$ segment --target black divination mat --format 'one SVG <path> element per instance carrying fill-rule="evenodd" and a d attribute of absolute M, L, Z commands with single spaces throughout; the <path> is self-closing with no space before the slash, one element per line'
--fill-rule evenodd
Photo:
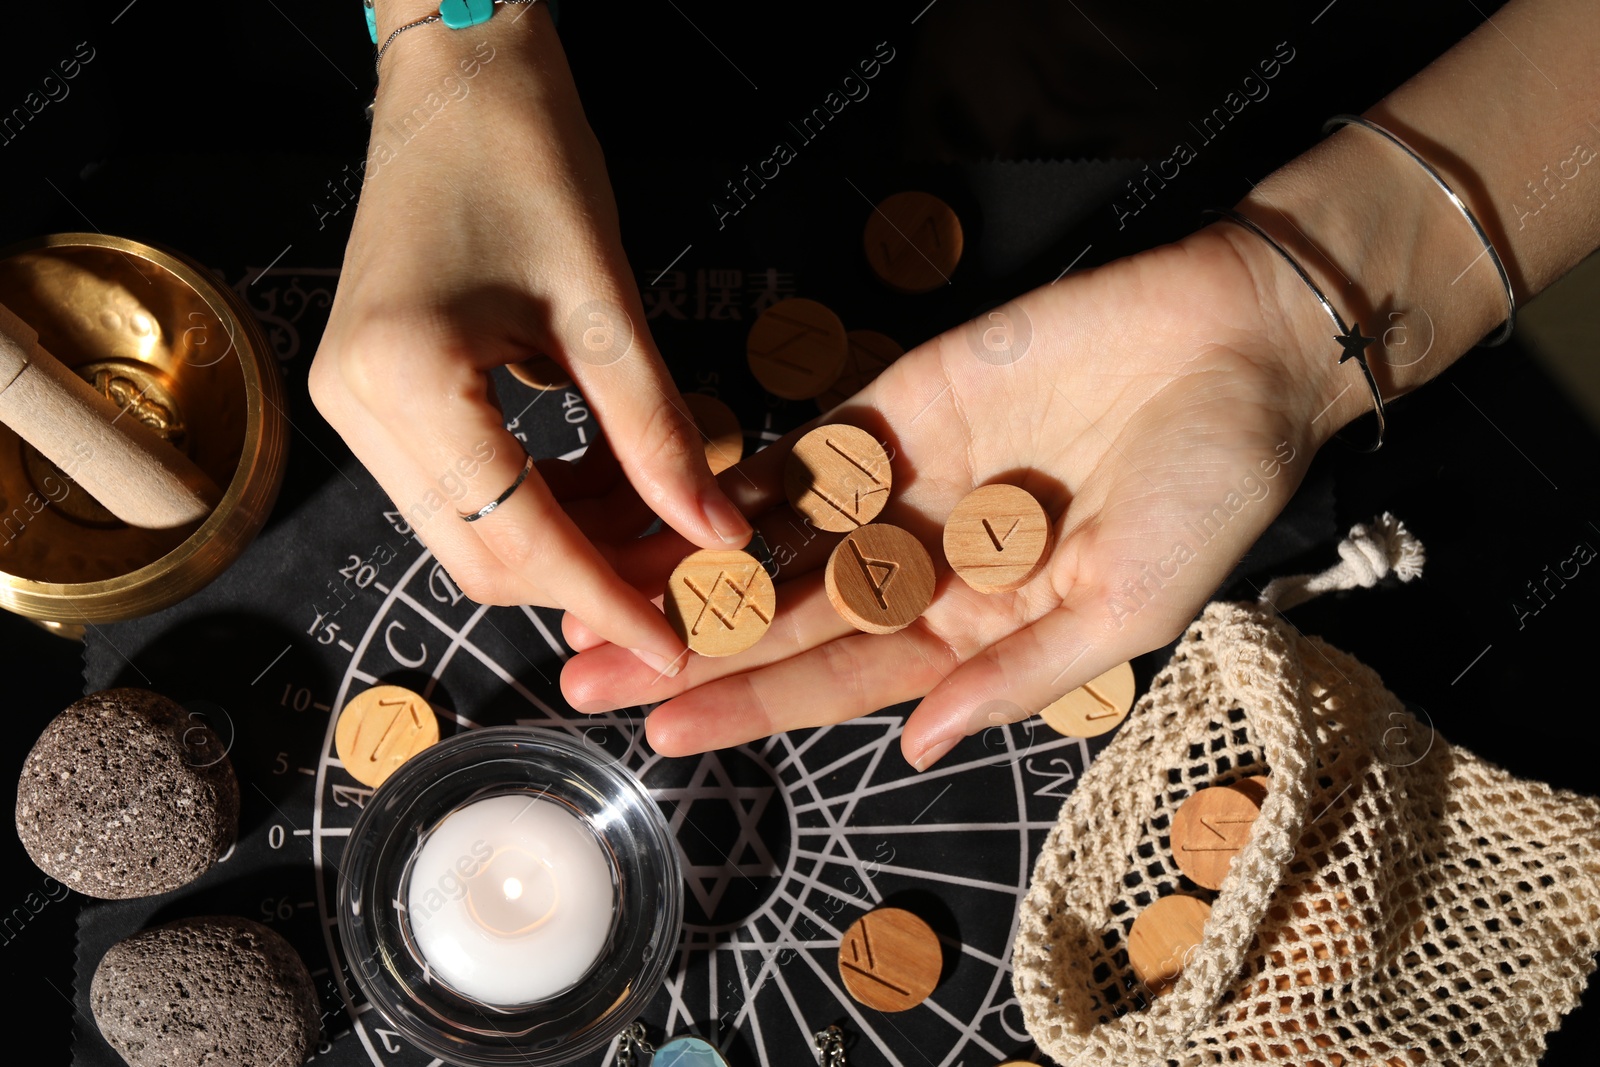
<path fill-rule="evenodd" d="M 191 914 L 230 913 L 270 922 L 296 945 L 320 985 L 326 1039 L 319 1063 L 427 1065 L 364 1007 L 341 959 L 331 920 L 340 853 L 367 792 L 332 763 L 332 715 L 350 695 L 380 680 L 421 690 L 457 728 L 511 722 L 546 724 L 608 751 L 639 772 L 673 822 L 687 865 L 687 927 L 667 983 L 643 1016 L 655 1034 L 695 1031 L 720 1045 L 733 1063 L 793 1063 L 813 1029 L 837 1022 L 851 1035 L 851 1061 L 862 1065 L 999 1060 L 1033 1052 L 1011 990 L 1007 962 L 1015 912 L 1044 832 L 1097 746 L 1027 723 L 968 739 L 929 775 L 913 775 L 897 754 L 897 733 L 909 706 L 704 757 L 659 760 L 642 745 L 642 711 L 584 718 L 563 706 L 555 678 L 566 652 L 554 611 L 480 607 L 465 599 L 304 400 L 303 370 L 316 342 L 337 272 L 282 264 L 237 274 L 236 285 L 260 315 L 297 395 L 292 467 L 273 521 L 243 558 L 210 588 L 156 616 L 97 629 L 86 642 L 86 689 L 132 683 L 164 691 L 207 716 L 230 741 L 244 796 L 240 842 L 228 860 L 190 887 L 159 899 L 87 905 L 80 914 L 76 1002 L 87 1019 L 87 976 L 110 944 L 149 924 Z M 813 404 L 780 402 L 758 390 L 744 365 L 742 338 L 752 314 L 774 298 L 799 292 L 835 305 L 848 325 L 878 328 L 912 345 L 949 323 L 952 300 L 934 309 L 869 285 L 852 237 L 862 214 L 841 201 L 811 212 L 795 212 L 768 231 L 768 258 L 717 261 L 688 254 L 658 279 L 641 278 L 652 331 L 665 353 L 694 353 L 674 364 L 681 389 L 716 391 L 738 412 L 752 450 L 814 415 Z M 960 167 L 918 176 L 958 206 L 975 244 L 963 283 L 977 296 L 955 319 L 982 306 L 984 265 L 1005 274 L 1007 240 L 988 220 L 1064 218 L 1115 181 L 1114 164 Z M 883 903 L 906 905 L 929 920 L 947 943 L 947 972 L 927 1004 L 889 1016 L 857 1006 L 842 990 L 833 964 L 839 933 L 865 909 Z M 1333 448 L 1316 464 L 1306 484 L 1222 592 L 1246 597 L 1271 574 L 1323 566 L 1369 486 L 1370 462 Z M 497 381 L 509 423 L 536 456 L 573 456 L 598 430 L 577 392 L 534 393 L 502 374 Z M 1392 606 L 1416 603 L 1416 590 L 1393 589 L 1350 604 L 1342 618 L 1381 627 Z M 79 1025 L 73 1052 L 78 1067 L 114 1067 L 117 1059 L 92 1028 Z M 1399 438 L 1383 459 L 1436 444 L 1406 428 L 1407 405 L 1399 406 Z M 1436 409 L 1467 396 L 1458 380 L 1425 397 Z M 1141 687 L 1164 660 L 1165 649 L 1135 661 Z M 831 244 L 814 222 L 849 213 Z M 1340 616 L 1312 606 L 1295 616 L 1328 619 Z M 797 186 L 795 196 L 826 200 L 828 193 Z"/>

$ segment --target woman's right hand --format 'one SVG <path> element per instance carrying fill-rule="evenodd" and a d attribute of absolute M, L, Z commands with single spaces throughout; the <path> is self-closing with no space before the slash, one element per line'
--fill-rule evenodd
<path fill-rule="evenodd" d="M 587 124 L 545 4 L 502 8 L 486 23 L 460 32 L 429 24 L 401 33 L 385 55 L 365 179 L 329 323 L 311 371 L 311 397 L 468 596 L 481 603 L 559 605 L 660 673 L 675 674 L 685 648 L 661 614 L 615 566 L 612 547 L 637 535 L 653 513 L 698 547 L 742 547 L 752 529 L 709 474 L 701 439 L 647 331 L 634 277 L 621 247 L 617 214 L 599 146 Z M 578 466 L 546 461 L 498 509 L 470 524 L 457 517 L 495 499 L 518 478 L 527 457 L 494 398 L 490 369 L 542 354 L 560 362 L 589 403 L 608 439 Z M 399 1 L 379 5 L 380 41 L 402 22 L 426 13 Z"/>

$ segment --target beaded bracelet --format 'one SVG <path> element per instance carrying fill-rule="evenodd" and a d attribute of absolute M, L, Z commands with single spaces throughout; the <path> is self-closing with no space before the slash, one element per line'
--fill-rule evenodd
<path fill-rule="evenodd" d="M 441 0 L 436 12 L 397 27 L 378 48 L 375 59 L 375 67 L 379 67 L 384 54 L 397 37 L 405 31 L 440 21 L 449 29 L 463 29 L 486 22 L 493 16 L 495 7 L 502 4 L 531 5 L 539 0 Z M 374 0 L 363 0 L 364 13 L 371 40 L 376 46 L 378 38 Z"/>

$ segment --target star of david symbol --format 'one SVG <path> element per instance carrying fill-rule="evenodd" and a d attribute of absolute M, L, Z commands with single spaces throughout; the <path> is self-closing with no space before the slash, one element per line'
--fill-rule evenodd
<path fill-rule="evenodd" d="M 686 587 L 702 601 L 702 607 L 690 628 L 690 634 L 698 635 L 708 613 L 730 631 L 738 629 L 740 611 L 748 609 L 764 623 L 770 624 L 771 620 L 758 604 L 748 601 L 750 590 L 757 580 L 760 567 L 752 567 L 742 587 L 724 568 L 718 571 L 708 590 L 704 591 L 696 585 L 691 577 L 686 576 L 682 579 Z M 732 602 L 731 610 L 724 610 L 731 596 Z"/>
<path fill-rule="evenodd" d="M 703 754 L 688 783 L 681 787 L 653 789 L 656 800 L 674 802 L 669 825 L 680 840 L 689 835 L 703 835 L 690 817 L 689 809 L 696 804 L 724 802 L 730 806 L 738 827 L 738 835 L 720 863 L 710 864 L 686 863 L 684 873 L 688 887 L 707 916 L 713 916 L 730 884 L 736 880 L 770 877 L 778 871 L 778 864 L 757 830 L 759 823 L 777 789 L 772 786 L 734 786 L 715 752 Z"/>

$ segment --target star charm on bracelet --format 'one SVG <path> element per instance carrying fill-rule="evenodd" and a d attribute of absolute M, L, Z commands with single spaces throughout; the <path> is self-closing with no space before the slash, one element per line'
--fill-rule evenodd
<path fill-rule="evenodd" d="M 1343 349 L 1338 361 L 1340 365 L 1352 358 L 1358 363 L 1374 400 L 1374 412 L 1377 422 L 1377 430 L 1374 443 L 1364 451 L 1377 451 L 1381 446 L 1385 428 L 1385 413 L 1383 400 L 1366 355 L 1366 349 L 1376 342 L 1376 338 L 1363 335 L 1358 322 L 1352 322 L 1350 327 L 1335 337 Z"/>
<path fill-rule="evenodd" d="M 1274 238 L 1251 219 L 1231 209 L 1208 208 L 1202 213 L 1216 215 L 1253 233 L 1271 247 L 1290 267 L 1320 305 L 1338 331 L 1334 336 L 1342 351 L 1337 363 L 1341 364 L 1353 358 L 1359 365 L 1372 397 L 1377 427 L 1373 442 L 1361 450 L 1374 453 L 1381 447 L 1386 426 L 1384 401 L 1366 356 L 1366 350 L 1377 339 L 1362 334 L 1358 323 L 1346 324 L 1327 296 L 1286 249 Z"/>
<path fill-rule="evenodd" d="M 1354 357 L 1365 367 L 1366 363 L 1365 349 L 1375 342 L 1377 338 L 1361 335 L 1359 322 L 1353 322 L 1345 332 L 1335 337 L 1344 350 L 1338 361 L 1341 364 Z"/>

